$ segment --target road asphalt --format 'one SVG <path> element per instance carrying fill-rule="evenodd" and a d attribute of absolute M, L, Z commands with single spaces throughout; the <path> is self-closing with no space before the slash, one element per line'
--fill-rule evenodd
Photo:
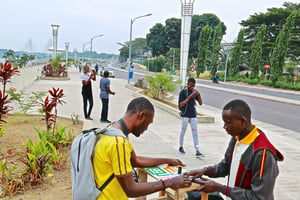
<path fill-rule="evenodd" d="M 197 108 L 201 114 L 212 116 L 216 119 L 214 123 L 198 123 L 198 130 L 200 150 L 206 156 L 202 158 L 196 158 L 190 128 L 188 128 L 185 136 L 184 147 L 186 151 L 186 155 L 181 155 L 178 151 L 179 137 L 179 133 L 181 126 L 181 119 L 155 106 L 155 112 L 154 121 L 142 135 L 138 138 L 130 135 L 129 138 L 133 144 L 135 151 L 138 155 L 153 157 L 162 157 L 179 158 L 187 165 L 188 169 L 202 168 L 216 163 L 222 159 L 228 143 L 231 137 L 224 131 L 221 116 L 221 110 L 207 105 L 205 103 Z M 293 200 L 300 199 L 300 177 L 298 173 L 300 168 L 300 134 L 293 131 L 269 124 L 253 120 L 253 123 L 263 130 L 272 143 L 282 152 L 285 157 L 284 161 L 278 163 L 280 171 L 275 187 L 275 199 L 280 200 Z M 58 106 L 58 115 L 69 118 L 73 114 L 78 114 L 80 119 L 84 121 L 84 129 L 95 127 L 104 127 L 108 124 L 99 122 L 101 111 L 101 101 L 99 97 L 99 84 L 100 76 L 97 76 L 97 80 L 92 84 L 93 92 L 94 106 L 91 116 L 93 120 L 83 120 L 83 102 L 82 104 L 80 73 L 72 66 L 69 70 L 70 80 L 63 81 L 43 80 L 36 81 L 24 89 L 25 92 L 38 91 L 47 91 L 52 88 L 62 88 L 64 91 L 66 104 L 62 106 Z M 108 116 L 110 121 L 116 121 L 123 117 L 129 102 L 136 97 L 136 92 L 128 87 L 127 80 L 111 78 L 111 90 L 117 93 L 114 96 L 110 95 Z M 219 178 L 214 180 L 226 185 L 226 178 Z"/>

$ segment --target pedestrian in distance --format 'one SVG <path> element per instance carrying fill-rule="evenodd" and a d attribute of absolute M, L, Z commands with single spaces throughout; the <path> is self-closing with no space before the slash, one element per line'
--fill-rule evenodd
<path fill-rule="evenodd" d="M 217 83 L 218 85 L 219 81 L 219 73 L 217 71 L 215 75 L 213 78 L 213 83 Z"/>
<path fill-rule="evenodd" d="M 80 62 L 79 67 L 79 71 L 81 74 L 82 68 L 82 64 Z"/>
<path fill-rule="evenodd" d="M 85 65 L 83 68 L 83 72 L 81 73 L 80 78 L 82 82 L 82 89 L 83 105 L 84 115 L 85 119 L 89 120 L 93 120 L 90 116 L 92 111 L 93 105 L 93 100 L 92 87 L 91 80 L 95 81 L 96 79 L 96 75 L 94 69 L 90 74 L 90 70 L 88 65 Z M 89 104 L 89 109 L 88 106 L 88 102 Z"/>
<path fill-rule="evenodd" d="M 155 167 L 159 165 L 166 164 L 177 166 L 183 166 L 183 163 L 179 159 L 142 157 L 137 155 L 134 150 L 133 146 L 127 137 L 131 134 L 137 137 L 141 136 L 148 127 L 153 121 L 154 115 L 154 108 L 151 102 L 147 99 L 143 97 L 139 97 L 134 99 L 129 103 L 124 117 L 118 121 L 111 124 L 110 131 L 115 131 L 120 132 L 125 136 L 118 136 L 102 135 L 95 147 L 94 154 L 93 165 L 95 180 L 98 187 L 102 185 L 113 173 L 114 177 L 112 180 L 102 191 L 97 200 L 109 199 L 110 200 L 126 200 L 130 197 L 134 197 L 143 196 L 163 190 L 169 187 L 178 188 L 187 187 L 191 185 L 191 180 L 186 173 L 169 179 L 153 182 L 145 182 L 141 183 L 135 180 L 133 174 L 133 169 L 136 167 L 142 168 L 151 167 Z"/>
<path fill-rule="evenodd" d="M 96 75 L 98 75 L 98 73 L 99 67 L 97 62 L 95 66 Z"/>
<path fill-rule="evenodd" d="M 111 91 L 110 86 L 109 73 L 108 71 L 104 71 L 103 76 L 100 80 L 100 98 L 102 102 L 102 108 L 100 121 L 103 122 L 110 123 L 110 120 L 108 120 L 108 114 L 109 98 L 109 94 L 115 95 L 115 92 Z"/>
<path fill-rule="evenodd" d="M 283 156 L 271 143 L 263 132 L 251 123 L 251 110 L 247 103 L 242 100 L 233 100 L 224 106 L 222 114 L 222 118 L 224 122 L 224 128 L 228 134 L 232 136 L 222 161 L 217 164 L 207 167 L 190 171 L 189 174 L 194 179 L 199 178 L 203 179 L 196 181 L 202 185 L 196 190 L 210 193 L 213 192 L 217 192 L 222 193 L 234 200 L 238 200 L 242 199 L 249 200 L 274 200 L 274 185 L 279 172 L 277 161 L 283 161 Z M 213 178 L 228 176 L 228 181 L 226 186 L 211 180 L 204 178 L 203 175 Z"/>
<path fill-rule="evenodd" d="M 197 113 L 195 108 L 196 102 L 197 101 L 201 106 L 202 104 L 202 99 L 200 94 L 198 90 L 194 89 L 195 87 L 195 79 L 193 78 L 189 78 L 187 82 L 187 86 L 182 90 L 180 91 L 179 96 L 179 106 L 181 111 L 180 115 L 182 120 L 181 126 L 181 130 L 179 140 L 179 151 L 181 154 L 185 154 L 185 151 L 183 147 L 184 139 L 184 138 L 188 124 L 190 124 L 191 130 L 192 128 L 192 133 L 194 145 L 194 147 L 196 151 L 196 157 L 200 157 L 205 155 L 199 151 L 198 135 L 197 122 Z"/>

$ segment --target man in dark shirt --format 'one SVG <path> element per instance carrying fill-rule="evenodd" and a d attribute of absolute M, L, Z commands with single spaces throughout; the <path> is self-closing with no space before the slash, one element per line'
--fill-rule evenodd
<path fill-rule="evenodd" d="M 80 78 L 82 82 L 82 91 L 83 101 L 84 115 L 85 119 L 89 120 L 93 120 L 90 116 L 93 106 L 93 100 L 92 89 L 91 80 L 95 81 L 96 79 L 95 71 L 92 71 L 92 73 L 89 73 L 90 69 L 89 70 L 89 66 L 85 65 L 87 66 L 84 66 L 83 71 L 80 76 Z M 88 100 L 89 102 L 89 109 L 87 109 L 88 105 Z"/>
<path fill-rule="evenodd" d="M 195 84 L 195 79 L 193 78 L 189 78 L 187 84 L 187 86 L 182 90 L 181 91 L 179 95 L 179 105 L 181 109 L 182 124 L 181 129 L 179 141 L 180 147 L 179 146 L 179 151 L 180 153 L 185 154 L 185 152 L 183 148 L 184 137 L 188 123 L 190 123 L 191 128 L 193 137 L 194 145 L 196 152 L 196 157 L 204 156 L 203 155 L 199 150 L 198 138 L 197 123 L 197 115 L 195 107 L 196 101 L 201 105 L 202 105 L 202 99 L 200 93 L 195 88 L 194 90 Z"/>

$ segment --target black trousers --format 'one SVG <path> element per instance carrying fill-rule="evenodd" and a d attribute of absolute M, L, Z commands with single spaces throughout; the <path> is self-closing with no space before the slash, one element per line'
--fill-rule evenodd
<path fill-rule="evenodd" d="M 90 117 L 91 112 L 93 107 L 93 97 L 92 95 L 88 95 L 82 94 L 83 98 L 83 104 L 84 116 L 85 118 Z M 88 101 L 89 103 L 89 109 L 88 106 Z"/>
<path fill-rule="evenodd" d="M 203 193 L 195 191 L 194 191 L 190 191 L 186 193 L 187 195 L 186 199 L 189 200 L 200 200 L 201 198 L 201 194 Z M 208 200 L 223 200 L 223 199 L 219 194 L 218 192 L 213 192 L 215 193 L 209 193 L 208 198 Z"/>
<path fill-rule="evenodd" d="M 108 113 L 108 109 L 109 99 L 101 98 L 102 103 L 102 107 L 101 118 L 100 120 L 105 121 L 109 120 L 107 119 Z"/>

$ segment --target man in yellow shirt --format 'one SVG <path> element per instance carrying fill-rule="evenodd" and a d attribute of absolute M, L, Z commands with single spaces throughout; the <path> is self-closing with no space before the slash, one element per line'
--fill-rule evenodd
<path fill-rule="evenodd" d="M 102 186 L 108 178 L 112 175 L 114 176 L 110 183 L 108 183 L 97 199 L 102 200 L 106 199 L 111 200 L 117 199 L 119 200 L 128 199 L 128 197 L 135 197 L 142 196 L 166 189 L 167 187 L 178 188 L 190 186 L 191 182 L 187 175 L 183 175 L 162 181 L 143 183 L 139 183 L 135 181 L 132 172 L 134 167 L 139 167 L 143 168 L 148 167 L 154 167 L 161 164 L 178 165 L 184 165 L 179 159 L 141 157 L 136 155 L 132 145 L 128 139 L 128 134 L 132 133 L 134 136 L 138 137 L 148 128 L 149 124 L 153 122 L 154 112 L 154 108 L 150 101 L 143 97 L 139 97 L 132 100 L 129 104 L 124 117 L 117 122 L 113 123 L 111 127 L 107 129 L 108 131 L 123 132 L 124 136 L 118 136 L 102 135 L 95 148 L 93 163 L 94 173 L 95 179 L 98 187 Z"/>

